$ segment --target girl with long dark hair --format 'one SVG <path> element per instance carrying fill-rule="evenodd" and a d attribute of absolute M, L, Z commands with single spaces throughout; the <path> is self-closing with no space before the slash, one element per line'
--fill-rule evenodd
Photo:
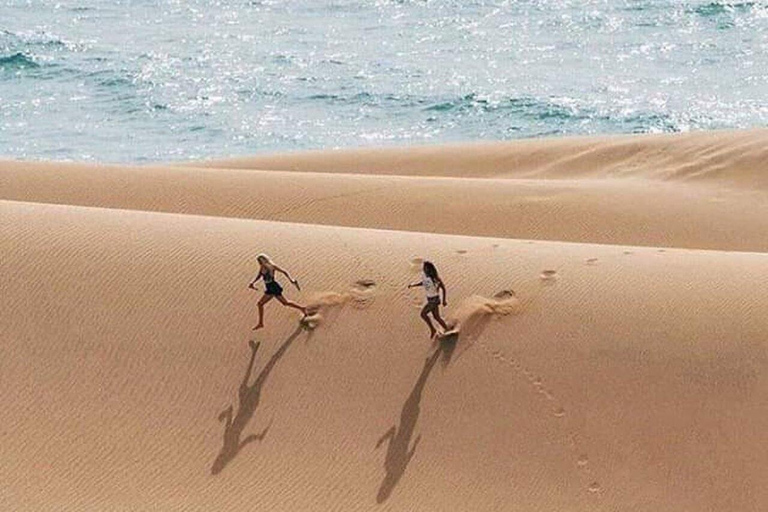
<path fill-rule="evenodd" d="M 421 311 L 421 317 L 429 327 L 430 331 L 430 337 L 433 338 L 438 334 L 428 315 L 431 314 L 443 329 L 446 332 L 448 327 L 440 315 L 439 307 L 440 308 L 441 301 L 443 306 L 447 306 L 447 294 L 445 286 L 443 282 L 440 278 L 436 268 L 432 262 L 428 261 L 424 261 L 423 266 L 422 280 L 408 285 L 408 288 L 423 286 L 425 290 L 427 301 Z M 440 290 L 442 290 L 442 300 L 440 296 Z"/>

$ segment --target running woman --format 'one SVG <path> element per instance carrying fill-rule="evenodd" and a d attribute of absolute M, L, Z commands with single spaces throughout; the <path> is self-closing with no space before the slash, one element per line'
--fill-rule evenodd
<path fill-rule="evenodd" d="M 297 280 L 291 277 L 289 273 L 274 263 L 268 255 L 262 253 L 257 256 L 257 260 L 260 265 L 259 272 L 249 285 L 249 288 L 256 290 L 255 284 L 261 279 L 265 282 L 266 289 L 264 294 L 258 303 L 258 324 L 251 330 L 257 330 L 264 327 L 263 320 L 263 313 L 264 305 L 275 298 L 283 305 L 299 310 L 306 316 L 307 312 L 305 307 L 286 299 L 283 295 L 283 289 L 280 284 L 276 281 L 275 276 L 277 272 L 284 274 L 293 285 L 300 291 L 300 288 Z"/>
<path fill-rule="evenodd" d="M 438 334 L 428 315 L 431 313 L 434 318 L 446 332 L 448 328 L 440 315 L 439 309 L 441 302 L 443 306 L 447 306 L 447 293 L 444 284 L 440 278 L 436 268 L 433 263 L 426 261 L 423 264 L 422 280 L 408 285 L 408 288 L 423 286 L 425 290 L 427 301 L 421 311 L 421 317 L 426 323 L 430 330 L 430 337 L 433 338 Z M 440 290 L 442 291 L 442 302 L 440 297 Z"/>

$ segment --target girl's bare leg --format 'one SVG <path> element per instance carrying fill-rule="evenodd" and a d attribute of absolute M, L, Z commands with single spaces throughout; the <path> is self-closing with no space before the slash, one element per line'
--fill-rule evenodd
<path fill-rule="evenodd" d="M 434 317 L 436 321 L 440 324 L 444 331 L 449 331 L 448 327 L 444 321 L 441 317 L 439 310 L 439 307 L 435 307 L 433 311 L 432 312 Z"/>
<path fill-rule="evenodd" d="M 435 329 L 433 325 L 428 316 L 428 314 L 430 311 L 430 305 L 428 304 L 422 308 L 421 317 L 427 324 L 430 330 L 430 338 L 432 338 L 437 334 Z"/>
<path fill-rule="evenodd" d="M 284 305 L 299 310 L 306 316 L 307 313 L 306 308 L 296 303 L 286 299 L 284 296 L 280 295 L 278 296 L 277 297 L 278 301 L 282 303 Z"/>
<path fill-rule="evenodd" d="M 258 322 L 256 326 L 251 330 L 258 330 L 264 326 L 263 321 L 263 310 L 265 304 L 272 300 L 273 296 L 271 295 L 264 294 L 257 304 L 258 308 Z"/>

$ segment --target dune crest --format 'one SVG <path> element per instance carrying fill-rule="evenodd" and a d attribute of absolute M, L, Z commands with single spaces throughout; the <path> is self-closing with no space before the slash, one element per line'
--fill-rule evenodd
<path fill-rule="evenodd" d="M 768 158 L 768 150 L 765 143 L 768 133 L 765 128 L 739 131 L 712 131 L 671 134 L 592 136 L 533 139 L 499 142 L 424 146 L 407 148 L 373 148 L 327 151 L 310 151 L 185 163 L 180 165 L 198 165 L 210 168 L 275 170 L 306 172 L 432 176 L 453 177 L 514 178 L 535 177 L 553 179 L 565 178 L 638 177 L 672 180 L 714 180 L 765 190 L 768 180 L 762 170 Z"/>
<path fill-rule="evenodd" d="M 7 200 L 327 225 L 504 238 L 721 250 L 768 252 L 768 182 L 764 171 L 768 156 L 767 130 L 663 136 L 586 138 L 506 142 L 469 145 L 324 152 L 248 159 L 238 169 L 203 167 L 194 162 L 181 166 L 126 166 L 41 162 L 0 162 L 0 197 Z"/>

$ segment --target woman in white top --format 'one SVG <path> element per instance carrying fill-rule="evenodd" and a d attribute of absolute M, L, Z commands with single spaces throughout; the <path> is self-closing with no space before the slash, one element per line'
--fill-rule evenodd
<path fill-rule="evenodd" d="M 447 326 L 440 315 L 439 309 L 441 301 L 443 306 L 447 306 L 446 295 L 446 289 L 433 263 L 426 261 L 423 264 L 423 268 L 422 281 L 410 284 L 408 288 L 423 286 L 425 289 L 427 301 L 421 312 L 421 317 L 427 324 L 430 330 L 430 337 L 434 338 L 437 332 L 427 314 L 431 313 L 436 321 L 440 324 L 444 331 L 448 330 Z M 442 290 L 442 302 L 440 296 L 440 290 Z"/>

